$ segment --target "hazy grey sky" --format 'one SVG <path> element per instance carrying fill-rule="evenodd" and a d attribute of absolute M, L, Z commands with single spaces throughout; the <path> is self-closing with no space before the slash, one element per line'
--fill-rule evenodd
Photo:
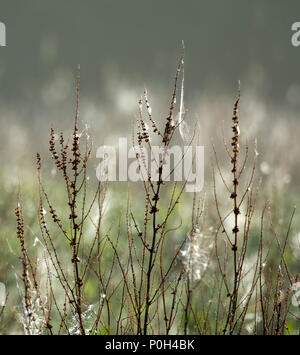
<path fill-rule="evenodd" d="M 291 24 L 300 20 L 300 2 L 296 0 L 190 0 L 186 1 L 166 0 L 88 0 L 84 1 L 38 0 L 0 0 L 0 20 L 7 25 L 7 47 L 0 49 L 0 96 L 2 100 L 26 99 L 26 91 L 28 87 L 39 89 L 40 84 L 51 76 L 57 68 L 62 67 L 74 71 L 78 62 L 82 65 L 82 80 L 88 93 L 101 92 L 101 77 L 106 68 L 114 66 L 135 80 L 149 81 L 168 80 L 173 72 L 180 52 L 180 43 L 183 38 L 186 45 L 186 75 L 190 90 L 194 88 L 206 88 L 210 85 L 234 89 L 237 80 L 251 77 L 251 71 L 256 69 L 264 75 L 265 84 L 263 94 L 268 98 L 285 102 L 286 92 L 291 84 L 300 83 L 300 47 L 296 48 L 291 45 Z"/>

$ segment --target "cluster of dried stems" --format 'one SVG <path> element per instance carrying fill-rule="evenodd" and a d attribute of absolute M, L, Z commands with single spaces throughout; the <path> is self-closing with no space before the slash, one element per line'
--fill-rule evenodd
<path fill-rule="evenodd" d="M 297 280 L 289 270 L 285 257 L 285 251 L 292 219 L 283 246 L 271 221 L 271 229 L 280 254 L 279 264 L 268 264 L 268 258 L 271 254 L 271 246 L 264 239 L 264 217 L 269 208 L 267 203 L 262 209 L 260 235 L 255 235 L 250 228 L 255 209 L 258 192 L 255 187 L 256 145 L 254 152 L 254 161 L 246 178 L 249 151 L 247 143 L 244 158 L 240 165 L 240 132 L 238 114 L 240 92 L 234 105 L 231 149 L 224 138 L 224 147 L 231 164 L 232 184 L 227 183 L 214 145 L 212 165 L 216 211 L 215 228 L 209 232 L 204 221 L 205 203 L 198 194 L 194 194 L 191 210 L 191 227 L 188 234 L 175 243 L 173 235 L 179 231 L 182 222 L 170 221 L 182 196 L 186 184 L 168 183 L 163 180 L 165 161 L 164 153 L 156 162 L 158 181 L 144 168 L 145 162 L 144 149 L 151 149 L 151 140 L 156 139 L 167 150 L 178 127 L 185 122 L 181 119 L 184 112 L 179 112 L 179 120 L 175 119 L 176 101 L 179 78 L 182 74 L 181 96 L 183 97 L 183 55 L 178 64 L 169 112 L 162 131 L 154 120 L 146 89 L 139 103 L 139 114 L 133 138 L 139 170 L 148 176 L 143 181 L 144 193 L 144 210 L 142 215 L 135 214 L 129 194 L 124 221 L 122 215 L 108 226 L 104 221 L 104 203 L 108 186 L 107 182 L 100 182 L 93 188 L 88 179 L 88 166 L 92 150 L 91 144 L 79 132 L 79 69 L 76 88 L 76 105 L 73 136 L 67 141 L 62 132 L 58 135 L 51 129 L 49 147 L 54 163 L 64 182 L 66 200 L 62 212 L 57 209 L 44 184 L 41 157 L 37 153 L 37 166 L 40 201 L 39 209 L 40 241 L 43 253 L 34 259 L 27 247 L 28 239 L 24 228 L 23 211 L 20 199 L 16 212 L 18 226 L 16 231 L 20 242 L 23 286 L 23 313 L 21 319 L 26 334 L 154 334 L 238 334 L 249 333 L 249 318 L 252 334 L 284 334 L 287 329 L 287 318 L 291 315 L 290 306 L 291 286 Z M 258 240 L 256 261 L 251 266 L 246 266 L 249 237 Z M 216 169 L 228 195 L 219 200 Z M 224 215 L 223 210 L 228 200 L 232 201 L 232 207 Z M 92 226 L 94 236 L 86 238 L 87 230 Z M 96 291 L 91 299 L 87 291 L 90 286 Z M 42 263 L 45 271 L 39 270 Z"/>
<path fill-rule="evenodd" d="M 247 176 L 247 164 L 249 157 L 249 146 L 246 142 L 244 157 L 240 165 L 240 132 L 238 112 L 240 97 L 240 88 L 234 106 L 232 120 L 232 136 L 230 149 L 223 133 L 223 140 L 225 151 L 230 161 L 232 178 L 231 185 L 227 182 L 221 169 L 218 156 L 213 144 L 214 163 L 212 168 L 214 187 L 214 195 L 219 223 L 215 236 L 215 253 L 221 277 L 220 290 L 224 285 L 229 301 L 227 306 L 221 302 L 218 306 L 216 325 L 216 333 L 231 334 L 242 334 L 245 329 L 245 323 L 250 314 L 253 319 L 252 325 L 247 330 L 254 334 L 284 334 L 288 332 L 287 321 L 289 315 L 295 316 L 291 313 L 291 304 L 290 295 L 293 284 L 297 282 L 297 273 L 293 280 L 284 256 L 295 211 L 294 208 L 289 224 L 283 248 L 273 225 L 270 203 L 265 200 L 260 217 L 260 231 L 257 235 L 257 252 L 256 259 L 251 266 L 247 266 L 247 253 L 249 253 L 249 239 L 254 237 L 251 227 L 257 203 L 257 199 L 260 193 L 255 180 L 256 161 L 258 156 L 256 142 L 254 143 L 253 160 Z M 217 192 L 216 175 L 216 169 L 226 192 L 232 201 L 232 207 L 229 212 L 222 214 L 220 199 Z M 269 211 L 271 234 L 269 241 L 265 236 L 266 232 L 264 226 L 265 212 Z M 271 257 L 273 251 L 274 235 L 280 255 L 277 265 Z M 220 307 L 228 308 L 225 314 L 226 321 L 221 323 L 223 329 L 219 328 L 218 323 Z M 247 279 L 247 290 L 244 290 L 245 279 Z M 231 223 L 225 222 L 233 216 Z M 225 242 L 225 247 L 221 248 L 220 244 Z M 285 276 L 282 269 L 284 263 Z"/>

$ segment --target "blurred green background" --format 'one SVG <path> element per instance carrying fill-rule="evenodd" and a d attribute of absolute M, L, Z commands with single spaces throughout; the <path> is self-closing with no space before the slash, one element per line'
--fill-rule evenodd
<path fill-rule="evenodd" d="M 299 66 L 300 50 L 291 45 L 291 24 L 297 20 L 297 12 L 300 8 L 299 2 L 290 0 L 284 3 L 279 0 L 271 1 L 187 1 L 102 1 L 11 1 L 0 0 L 0 20 L 6 24 L 7 34 L 7 47 L 2 47 L 0 53 L 0 101 L 2 129 L 1 134 L 1 152 L 11 154 L 14 159 L 30 156 L 37 148 L 34 142 L 42 129 L 56 122 L 67 126 L 72 118 L 74 78 L 77 64 L 81 63 L 81 118 L 99 130 L 100 138 L 107 136 L 107 131 L 118 136 L 118 129 L 123 130 L 129 125 L 136 110 L 136 102 L 145 84 L 151 95 L 159 99 L 153 105 L 167 104 L 175 68 L 181 48 L 181 40 L 185 40 L 186 52 L 186 103 L 192 116 L 198 114 L 199 120 L 209 120 L 200 99 L 212 99 L 213 106 L 224 97 L 231 97 L 236 93 L 237 81 L 241 79 L 244 102 L 249 105 L 248 95 L 257 102 L 251 113 L 266 116 L 273 122 L 277 118 L 286 121 L 297 115 L 300 104 L 300 75 Z M 12 148 L 17 140 L 18 147 Z"/>

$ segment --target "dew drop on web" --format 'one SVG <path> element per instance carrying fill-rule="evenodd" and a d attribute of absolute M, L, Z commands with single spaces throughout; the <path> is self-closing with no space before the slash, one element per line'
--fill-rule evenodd
<path fill-rule="evenodd" d="M 6 288 L 4 284 L 0 282 L 0 306 L 3 306 L 1 307 L 5 306 L 6 298 Z"/>
<path fill-rule="evenodd" d="M 186 123 L 183 119 L 179 125 L 179 130 L 181 137 L 185 143 L 186 141 L 188 144 L 191 140 L 190 128 L 189 127 L 187 123 Z"/>

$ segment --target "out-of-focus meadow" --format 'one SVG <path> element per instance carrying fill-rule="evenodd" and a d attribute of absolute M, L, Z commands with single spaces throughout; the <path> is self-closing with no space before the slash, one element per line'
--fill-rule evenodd
<path fill-rule="evenodd" d="M 49 196 L 56 201 L 56 208 L 64 214 L 63 184 L 48 152 L 50 128 L 72 135 L 75 106 L 76 63 L 81 63 L 79 118 L 79 131 L 89 134 L 93 147 L 88 174 L 90 186 L 96 186 L 96 147 L 103 145 L 117 145 L 119 137 L 127 137 L 131 141 L 132 127 L 138 114 L 138 101 L 146 86 L 151 102 L 153 117 L 162 127 L 167 116 L 176 68 L 181 51 L 181 40 L 185 40 L 185 93 L 186 123 L 192 127 L 197 124 L 199 128 L 199 143 L 205 146 L 205 184 L 200 197 L 205 200 L 205 233 L 217 227 L 218 219 L 214 200 L 211 164 L 212 142 L 220 155 L 220 165 L 226 171 L 224 177 L 230 181 L 223 145 L 223 133 L 230 141 L 232 108 L 237 92 L 238 80 L 241 80 L 241 97 L 239 114 L 242 146 L 248 141 L 251 149 L 256 139 L 258 152 L 256 174 L 259 190 L 257 200 L 258 211 L 268 201 L 277 234 L 284 241 L 294 206 L 299 206 L 300 199 L 299 136 L 300 90 L 299 49 L 291 46 L 291 25 L 300 9 L 299 1 L 290 1 L 288 6 L 280 1 L 191 1 L 187 2 L 171 1 L 102 1 L 42 2 L 30 0 L 17 3 L 1 1 L 0 20 L 7 25 L 7 47 L 0 48 L 0 197 L 0 282 L 5 283 L 8 294 L 7 303 L 0 325 L 0 333 L 22 333 L 23 329 L 18 319 L 22 303 L 17 284 L 20 284 L 21 264 L 19 258 L 20 249 L 16 234 L 15 208 L 20 194 L 23 205 L 28 248 L 39 254 L 41 236 L 38 225 L 39 193 L 36 169 L 36 152 L 40 152 L 43 160 L 43 178 Z M 121 216 L 125 218 L 128 193 L 134 210 L 137 214 L 144 209 L 143 186 L 136 183 L 111 183 L 108 189 L 105 205 L 106 216 L 103 223 L 105 230 Z M 193 196 L 185 191 L 172 219 L 173 223 L 180 226 L 167 241 L 172 252 L 191 228 Z M 297 208 L 289 236 L 287 259 L 294 275 L 299 273 L 300 245 L 300 217 Z M 261 215 L 259 211 L 254 215 L 249 258 L 254 255 L 260 231 Z M 92 280 L 86 287 L 86 293 L 91 303 L 97 296 Z M 120 246 L 126 249 L 126 225 L 120 231 Z M 292 333 L 299 325 L 296 320 L 287 326 Z M 227 191 L 219 184 L 219 195 L 227 197 Z M 300 320 L 299 308 L 294 307 L 293 311 Z M 280 254 L 274 254 L 274 262 L 280 260 Z M 142 212 L 137 219 L 142 223 L 144 217 Z M 57 241 L 62 249 L 65 243 Z"/>

